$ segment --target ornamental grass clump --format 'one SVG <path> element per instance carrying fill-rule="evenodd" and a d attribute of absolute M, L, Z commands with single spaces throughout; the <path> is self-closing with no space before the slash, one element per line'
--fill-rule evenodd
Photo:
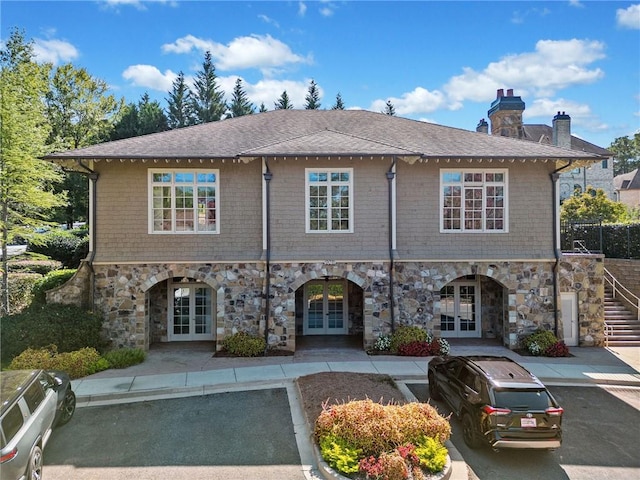
<path fill-rule="evenodd" d="M 357 471 L 367 478 L 383 480 L 401 480 L 420 477 L 410 471 L 425 469 L 432 472 L 435 467 L 442 471 L 447 455 L 447 451 L 443 444 L 450 436 L 451 428 L 447 419 L 441 416 L 433 406 L 425 403 L 413 402 L 402 405 L 392 403 L 385 405 L 366 399 L 328 406 L 323 405 L 323 410 L 316 421 L 314 433 L 323 457 L 331 467 L 344 474 L 351 475 L 356 471 L 354 462 L 357 462 Z"/>

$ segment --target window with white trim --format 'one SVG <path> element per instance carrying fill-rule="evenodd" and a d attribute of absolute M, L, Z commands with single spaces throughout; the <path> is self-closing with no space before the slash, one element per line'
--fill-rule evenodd
<path fill-rule="evenodd" d="M 218 233 L 219 203 L 218 170 L 156 169 L 149 169 L 149 233 Z"/>
<path fill-rule="evenodd" d="M 332 232 L 353 233 L 353 169 L 306 169 L 306 233 L 325 232 Z"/>
<path fill-rule="evenodd" d="M 504 233 L 508 232 L 507 189 L 507 169 L 484 170 L 472 169 L 442 169 L 440 175 L 441 232 L 489 232 Z"/>

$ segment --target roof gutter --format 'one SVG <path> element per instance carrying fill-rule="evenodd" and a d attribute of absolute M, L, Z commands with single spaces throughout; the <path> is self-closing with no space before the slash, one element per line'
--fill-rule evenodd
<path fill-rule="evenodd" d="M 554 313 L 554 335 L 558 337 L 558 269 L 561 256 L 559 222 L 559 198 L 557 185 L 561 172 L 572 167 L 574 160 L 569 160 L 569 163 L 557 169 L 550 173 L 550 177 L 552 184 L 553 239 L 553 247 L 555 260 L 553 268 L 553 287 L 554 293 L 553 297 Z"/>

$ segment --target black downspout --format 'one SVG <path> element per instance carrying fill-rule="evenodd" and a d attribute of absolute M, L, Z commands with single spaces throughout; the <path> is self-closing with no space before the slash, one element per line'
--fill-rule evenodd
<path fill-rule="evenodd" d="M 390 260 L 389 277 L 390 301 L 391 331 L 395 332 L 395 316 L 394 309 L 395 311 L 394 290 L 394 263 L 393 240 L 393 181 L 395 177 L 394 169 L 396 164 L 396 157 L 394 156 L 390 167 L 386 174 L 388 182 L 388 207 L 389 229 L 388 241 L 389 245 L 389 256 Z"/>
<path fill-rule="evenodd" d="M 265 265 L 265 329 L 264 333 L 265 341 L 265 350 L 264 354 L 266 357 L 268 346 L 270 301 L 270 261 L 271 249 L 270 226 L 270 184 L 273 174 L 270 172 L 268 164 L 265 157 L 265 162 L 266 170 L 263 174 L 265 185 L 266 207 L 266 242 Z"/>
<path fill-rule="evenodd" d="M 558 332 L 558 282 L 557 273 L 561 256 L 560 247 L 557 241 L 558 234 L 557 225 L 558 206 L 556 205 L 557 187 L 557 182 L 560 177 L 560 172 L 572 166 L 574 160 L 570 160 L 568 165 L 559 168 L 550 173 L 550 177 L 552 182 L 553 228 L 553 246 L 555 261 L 553 269 L 553 289 L 554 293 L 553 297 L 554 307 L 554 334 L 557 338 Z"/>

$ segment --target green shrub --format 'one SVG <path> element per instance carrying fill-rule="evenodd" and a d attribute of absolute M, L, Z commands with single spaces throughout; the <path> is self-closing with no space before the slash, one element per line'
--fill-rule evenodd
<path fill-rule="evenodd" d="M 263 337 L 250 335 L 249 333 L 243 332 L 239 332 L 227 337 L 223 341 L 223 349 L 232 355 L 244 357 L 253 357 L 264 353 L 266 346 L 266 342 Z"/>
<path fill-rule="evenodd" d="M 47 233 L 33 236 L 29 245 L 29 251 L 42 254 L 61 262 L 65 268 L 78 268 L 80 260 L 86 256 L 88 252 L 88 236 L 79 237 L 69 231 L 63 230 L 53 230 Z"/>
<path fill-rule="evenodd" d="M 35 285 L 33 289 L 33 302 L 40 305 L 44 305 L 46 302 L 46 291 L 50 290 L 64 284 L 78 271 L 74 269 L 63 269 L 61 270 L 57 270 L 50 272 Z"/>
<path fill-rule="evenodd" d="M 417 341 L 422 342 L 427 340 L 428 336 L 427 332 L 423 329 L 417 326 L 400 326 L 391 336 L 390 349 L 391 353 L 397 354 L 400 346 L 406 344 Z"/>
<path fill-rule="evenodd" d="M 42 275 L 35 273 L 9 273 L 8 277 L 9 299 L 10 313 L 15 314 L 19 313 L 29 306 L 32 303 L 33 295 L 32 291 L 35 285 L 42 279 Z"/>
<path fill-rule="evenodd" d="M 547 350 L 558 342 L 558 340 L 552 331 L 543 329 L 539 329 L 523 338 L 521 342 L 523 348 L 533 355 L 543 355 Z"/>
<path fill-rule="evenodd" d="M 112 350 L 105 353 L 103 357 L 108 363 L 110 368 L 113 368 L 117 369 L 124 368 L 144 362 L 146 356 L 146 352 L 139 348 L 119 348 L 121 349 Z"/>
<path fill-rule="evenodd" d="M 433 438 L 424 436 L 417 444 L 414 452 L 420 461 L 420 466 L 433 473 L 442 471 L 446 463 L 448 452 L 446 447 L 439 441 Z"/>
<path fill-rule="evenodd" d="M 330 467 L 347 474 L 356 473 L 359 469 L 359 460 L 361 456 L 361 451 L 356 448 L 351 447 L 346 441 L 333 435 L 327 435 L 321 438 L 319 443 L 321 454 Z"/>
<path fill-rule="evenodd" d="M 30 369 L 60 370 L 66 372 L 73 379 L 80 378 L 109 368 L 108 362 L 100 356 L 99 352 L 93 348 L 84 348 L 74 351 L 62 353 L 58 353 L 56 345 L 50 345 L 45 348 L 39 349 L 27 349 L 14 358 L 9 365 L 9 370 Z"/>
<path fill-rule="evenodd" d="M 68 352 L 80 349 L 84 347 L 92 347 L 102 352 L 108 345 L 102 334 L 102 319 L 100 315 L 72 305 L 50 304 L 44 306 L 33 306 L 18 314 L 0 317 L 0 351 L 2 362 L 7 363 L 26 348 L 42 348 L 54 343 L 60 352 Z"/>
<path fill-rule="evenodd" d="M 8 270 L 9 272 L 37 273 L 43 275 L 45 275 L 52 271 L 60 269 L 62 265 L 57 261 L 49 259 L 40 259 L 25 258 L 18 260 L 10 260 L 8 263 Z"/>

